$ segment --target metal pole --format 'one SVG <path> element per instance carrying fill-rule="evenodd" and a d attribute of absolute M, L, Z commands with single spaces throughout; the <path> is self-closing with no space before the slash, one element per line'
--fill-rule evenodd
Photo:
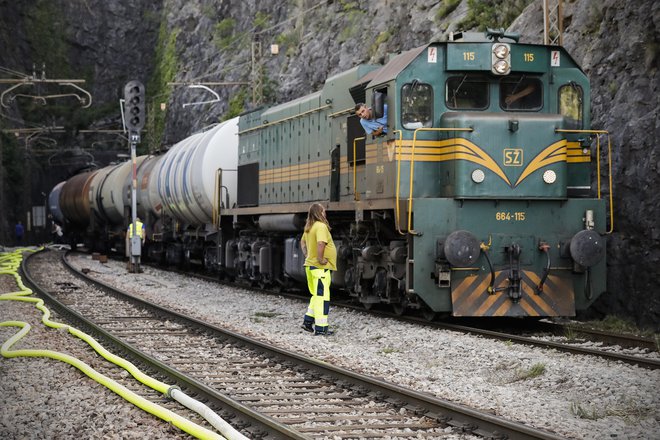
<path fill-rule="evenodd" d="M 131 236 L 129 242 L 130 256 L 129 260 L 131 265 L 130 272 L 139 272 L 140 268 L 141 242 L 141 236 L 138 236 L 137 231 L 137 203 L 136 199 L 137 189 L 137 171 L 136 148 L 137 141 L 135 136 L 131 135 L 130 145 L 132 165 L 132 177 L 131 200 L 131 214 L 132 222 L 131 226 L 132 230 Z"/>

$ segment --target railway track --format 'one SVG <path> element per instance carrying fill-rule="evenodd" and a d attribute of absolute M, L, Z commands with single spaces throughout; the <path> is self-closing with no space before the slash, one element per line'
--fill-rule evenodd
<path fill-rule="evenodd" d="M 652 353 L 658 351 L 659 343 L 656 339 L 595 330 L 567 323 L 554 323 L 542 321 L 487 319 L 478 324 L 472 319 L 463 319 L 467 324 L 448 321 L 432 321 L 422 317 L 402 315 L 375 307 L 370 309 L 369 313 L 419 325 L 468 333 L 485 337 L 557 350 L 569 353 L 594 356 L 654 370 L 660 368 L 660 359 L 636 354 L 621 352 L 619 348 L 632 349 L 641 352 Z M 275 292 L 255 287 L 241 286 L 241 287 L 269 294 L 276 294 L 299 300 L 308 301 L 306 295 L 299 295 L 279 291 Z M 365 311 L 364 306 L 347 301 L 333 301 L 333 305 L 359 311 Z M 217 278 L 198 273 L 174 270 L 180 274 L 214 282 L 221 282 Z M 597 342 L 598 348 L 579 345 L 587 341 Z M 492 322 L 497 322 L 497 328 L 509 328 L 517 331 L 494 330 Z"/>
<path fill-rule="evenodd" d="M 237 426 L 251 437 L 324 438 L 402 438 L 414 436 L 429 438 L 447 437 L 446 427 L 487 438 L 560 438 L 550 433 L 516 423 L 387 383 L 382 380 L 358 374 L 224 330 L 184 316 L 115 290 L 108 286 L 86 279 L 82 273 L 76 272 L 77 281 L 56 281 L 54 276 L 39 280 L 30 278 L 34 284 L 50 284 L 54 300 L 59 300 L 62 307 L 68 307 L 101 327 L 97 332 L 107 333 L 122 350 L 140 358 L 151 369 L 172 377 L 184 389 L 224 412 L 232 411 L 240 422 Z M 28 273 L 33 264 L 62 265 L 62 258 L 51 252 L 33 256 L 28 264 Z M 53 272 L 58 274 L 66 271 L 57 269 Z"/>

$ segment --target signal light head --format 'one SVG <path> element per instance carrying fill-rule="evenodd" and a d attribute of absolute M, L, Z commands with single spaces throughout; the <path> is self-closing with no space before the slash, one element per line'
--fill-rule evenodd
<path fill-rule="evenodd" d="M 144 126 L 145 116 L 145 89 L 142 83 L 134 80 L 127 83 L 124 90 L 125 113 L 127 116 L 125 123 L 128 130 L 133 133 L 139 132 Z"/>

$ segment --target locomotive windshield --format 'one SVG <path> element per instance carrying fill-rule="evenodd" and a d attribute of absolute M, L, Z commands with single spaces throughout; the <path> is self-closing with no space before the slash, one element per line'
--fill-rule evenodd
<path fill-rule="evenodd" d="M 451 109 L 470 110 L 483 110 L 487 108 L 489 104 L 488 95 L 488 81 L 485 77 L 469 75 L 450 77 L 447 81 L 445 98 L 447 107 Z"/>
<path fill-rule="evenodd" d="M 415 81 L 403 85 L 401 93 L 402 99 L 402 124 L 405 129 L 413 129 L 425 127 L 432 127 L 433 123 L 433 89 L 431 85 Z"/>
<path fill-rule="evenodd" d="M 536 111 L 541 109 L 543 104 L 542 93 L 542 85 L 541 81 L 535 78 L 529 78 L 524 76 L 517 77 L 514 76 L 503 79 L 500 83 L 500 105 L 503 110 L 508 111 Z"/>

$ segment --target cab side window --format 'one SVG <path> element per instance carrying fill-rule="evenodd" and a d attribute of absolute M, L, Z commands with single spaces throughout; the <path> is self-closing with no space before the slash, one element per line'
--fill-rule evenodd
<path fill-rule="evenodd" d="M 503 110 L 508 111 L 539 111 L 543 106 L 543 94 L 542 83 L 539 79 L 522 76 L 517 77 L 513 76 L 502 80 L 500 83 L 500 105 Z"/>
<path fill-rule="evenodd" d="M 402 106 L 401 110 L 402 118 L 402 126 L 407 129 L 413 129 L 433 126 L 433 89 L 431 85 L 414 81 L 411 83 L 404 84 L 401 91 L 402 101 Z"/>
<path fill-rule="evenodd" d="M 469 75 L 451 77 L 446 81 L 445 102 L 447 108 L 455 110 L 484 110 L 489 106 L 488 85 L 487 79 L 482 77 Z"/>
<path fill-rule="evenodd" d="M 564 117 L 565 127 L 567 129 L 581 129 L 583 124 L 583 88 L 572 82 L 559 88 L 559 93 L 558 91 L 559 113 Z"/>

